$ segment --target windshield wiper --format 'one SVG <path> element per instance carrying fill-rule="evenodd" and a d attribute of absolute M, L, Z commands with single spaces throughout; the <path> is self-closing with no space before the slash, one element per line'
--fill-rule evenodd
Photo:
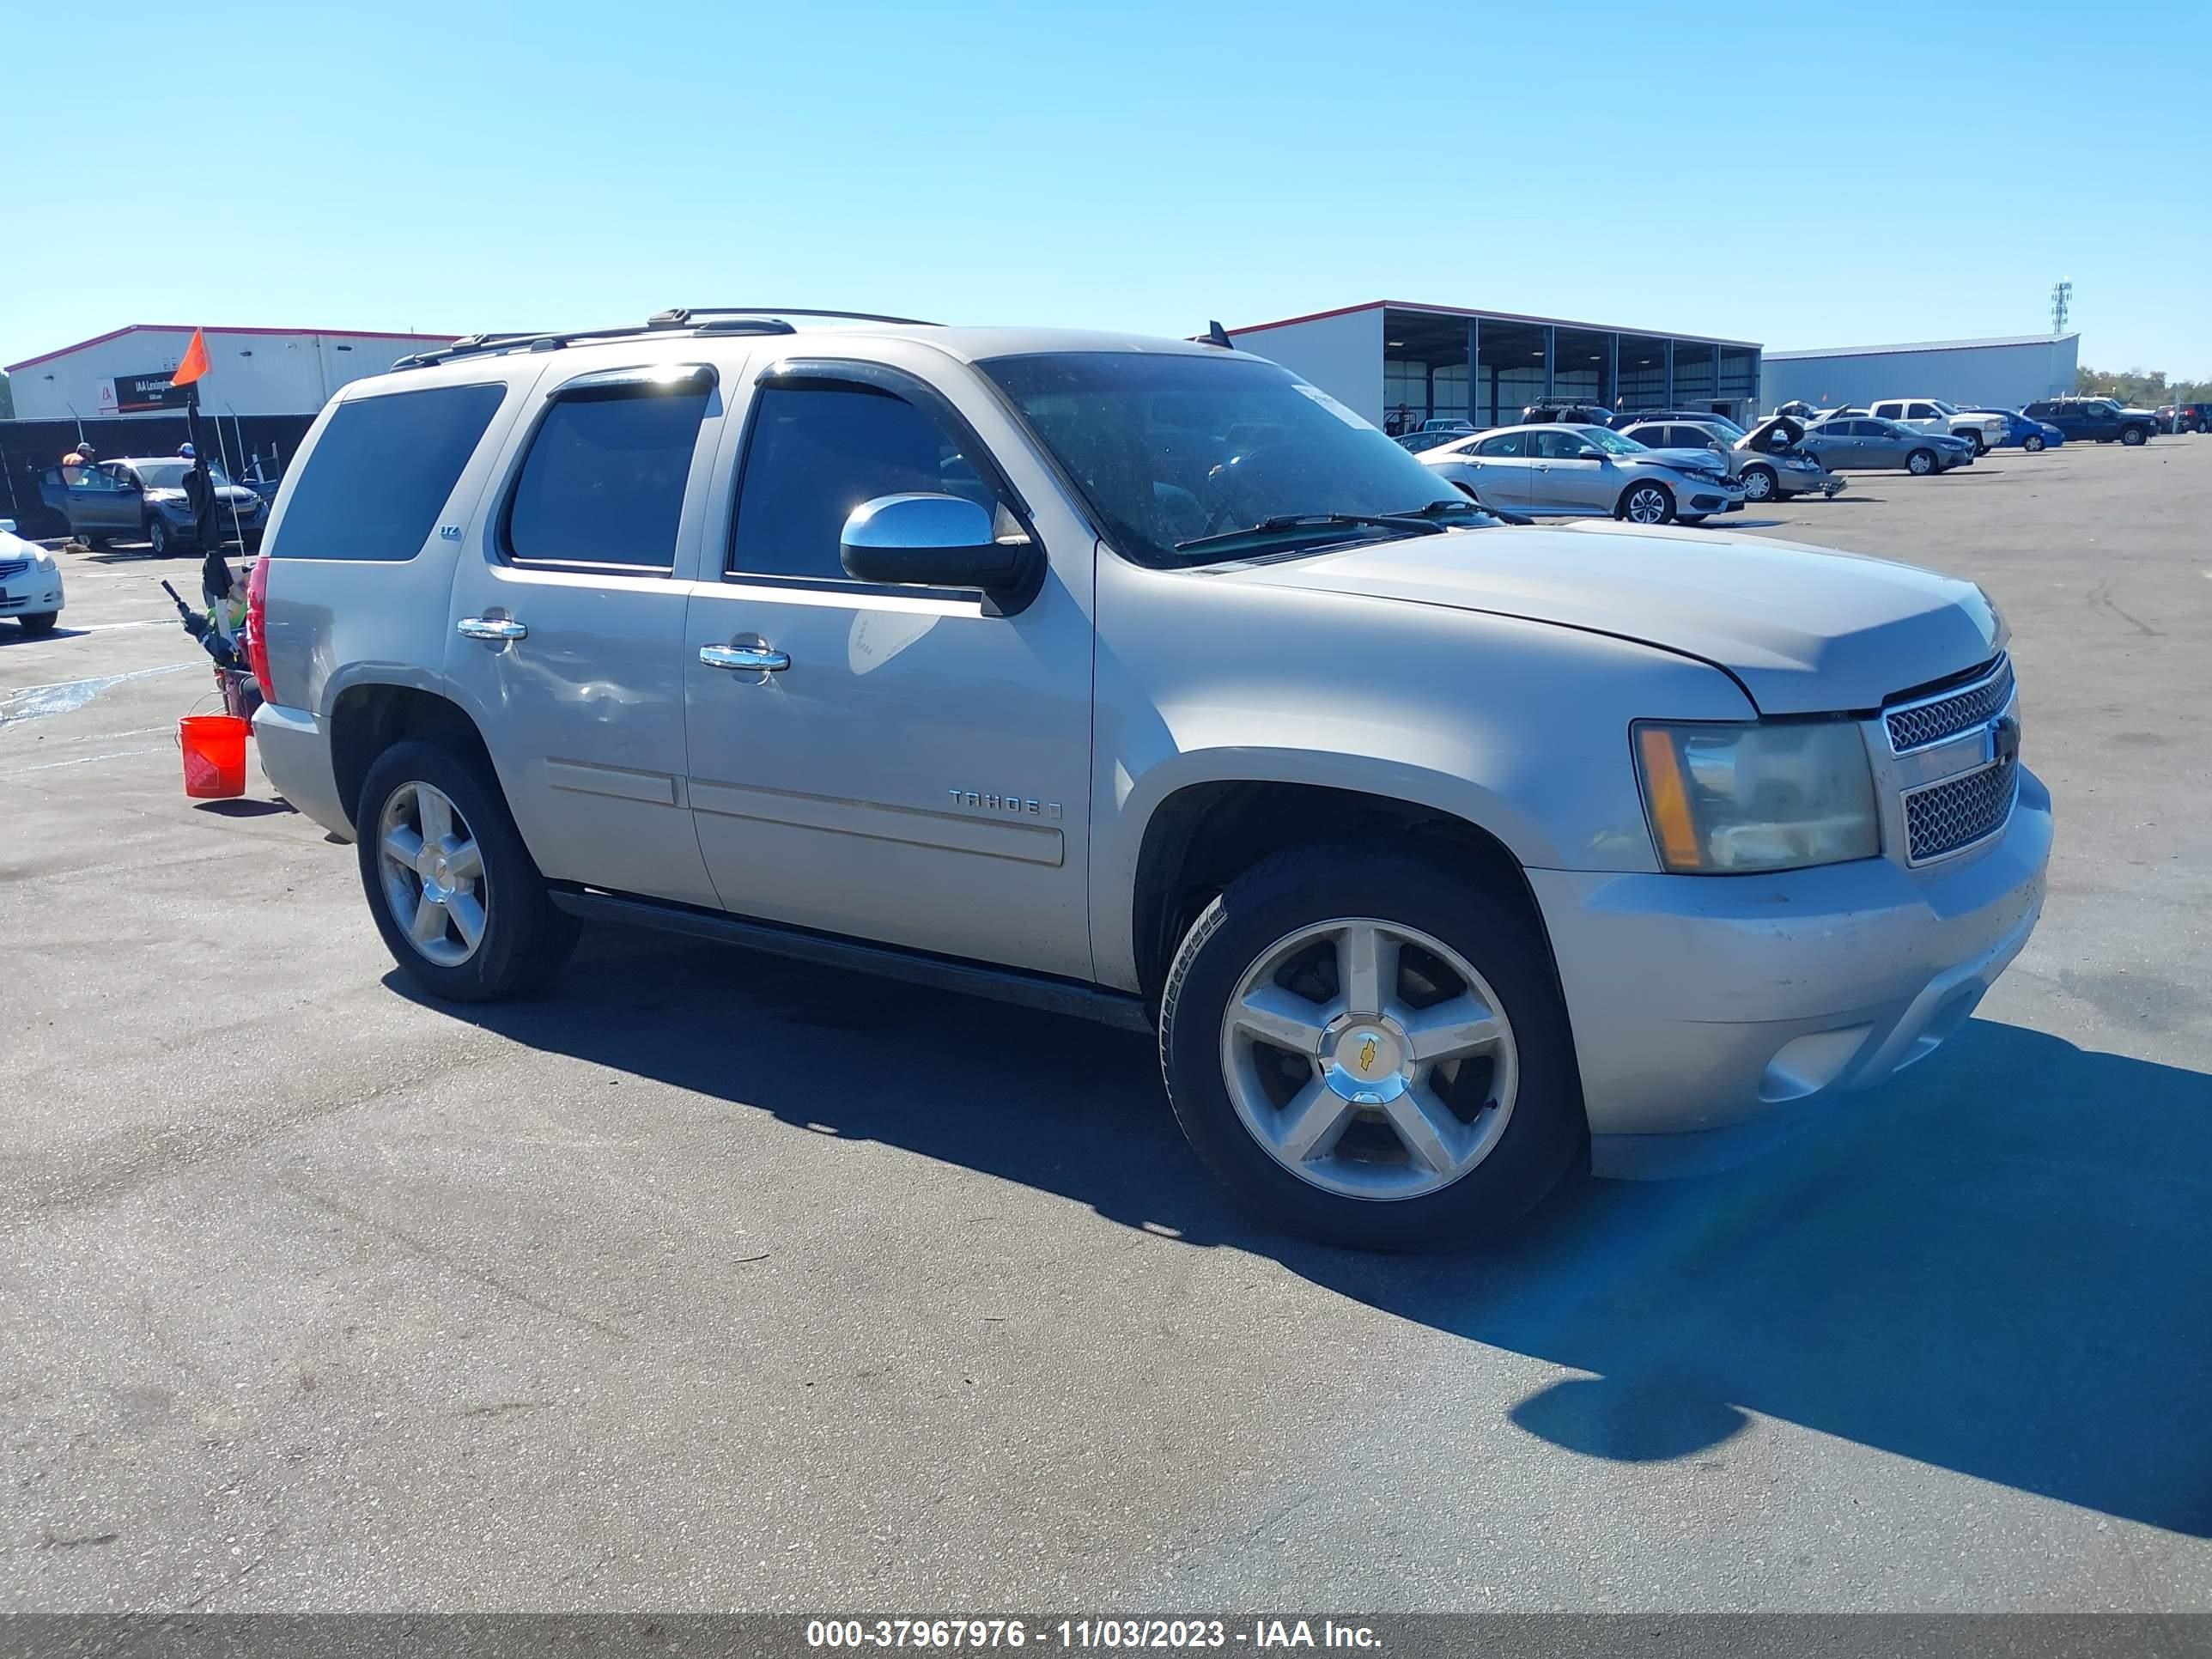
<path fill-rule="evenodd" d="M 1254 537 L 1307 529 L 1323 530 L 1341 527 L 1381 527 L 1417 533 L 1443 533 L 1447 527 L 1433 517 L 1421 516 L 1446 503 L 1433 503 L 1418 514 L 1383 514 L 1334 513 L 1276 515 L 1263 519 L 1249 526 L 1174 544 L 1176 551 L 1187 552 L 1244 541 Z"/>

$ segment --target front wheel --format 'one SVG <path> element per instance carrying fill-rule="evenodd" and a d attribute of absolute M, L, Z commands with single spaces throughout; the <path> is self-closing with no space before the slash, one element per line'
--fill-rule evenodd
<path fill-rule="evenodd" d="M 1914 449 L 1907 457 L 1907 470 L 1915 476 L 1926 476 L 1936 470 L 1936 459 L 1933 452 L 1926 449 Z"/>
<path fill-rule="evenodd" d="M 21 613 L 15 618 L 21 632 L 28 635 L 40 635 L 52 632 L 57 625 L 58 612 Z"/>
<path fill-rule="evenodd" d="M 477 765 L 435 744 L 407 739 L 386 750 L 368 769 L 355 815 L 360 873 L 374 919 L 397 963 L 424 989 L 439 997 L 471 1002 L 499 1000 L 531 988 L 556 972 L 573 948 L 579 931 L 576 919 L 556 908 L 497 788 Z"/>
<path fill-rule="evenodd" d="M 2148 435 L 2141 427 L 2130 427 L 2124 429 L 2120 435 L 2120 441 L 2124 447 L 2142 447 L 2147 441 Z"/>
<path fill-rule="evenodd" d="M 1462 863 L 1387 842 L 1298 847 L 1270 858 L 1232 882 L 1195 921 L 1174 958 L 1160 1014 L 1162 1065 L 1174 1110 L 1193 1146 L 1240 1201 L 1292 1231 L 1355 1249 L 1402 1249 L 1464 1242 L 1510 1223 L 1543 1198 L 1577 1158 L 1586 1132 L 1569 1028 L 1540 927 L 1523 904 L 1471 878 Z"/>
<path fill-rule="evenodd" d="M 1971 445 L 1972 453 L 1978 459 L 1988 454 L 1990 447 L 1984 435 L 1978 430 L 1970 429 L 1964 433 L 1958 434 L 1967 439 Z"/>
<path fill-rule="evenodd" d="M 147 527 L 147 533 L 153 557 L 168 557 L 175 551 L 175 538 L 165 520 L 159 518 L 149 519 Z"/>
<path fill-rule="evenodd" d="M 1763 502 L 1772 500 L 1778 489 L 1778 476 L 1771 468 L 1763 465 L 1753 465 L 1746 469 L 1742 479 L 1744 492 L 1747 501 Z"/>
<path fill-rule="evenodd" d="M 2042 453 L 2047 445 L 2045 440 L 2041 434 L 2030 434 L 2022 440 L 2022 447 L 2028 453 Z"/>
<path fill-rule="evenodd" d="M 1631 484 L 1624 492 L 1616 507 L 1615 518 L 1648 526 L 1665 525 L 1672 521 L 1675 514 L 1675 501 L 1671 491 L 1664 485 L 1650 480 Z"/>

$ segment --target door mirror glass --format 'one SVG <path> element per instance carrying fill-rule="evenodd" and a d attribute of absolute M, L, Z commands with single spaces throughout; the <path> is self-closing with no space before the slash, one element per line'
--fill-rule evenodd
<path fill-rule="evenodd" d="M 1034 550 L 1026 541 L 1000 542 L 995 538 L 992 514 L 975 502 L 956 495 L 919 492 L 879 495 L 860 505 L 846 519 L 841 536 L 841 560 L 847 573 L 856 580 L 872 583 L 973 588 L 998 593 L 1021 587 L 1028 577 Z"/>

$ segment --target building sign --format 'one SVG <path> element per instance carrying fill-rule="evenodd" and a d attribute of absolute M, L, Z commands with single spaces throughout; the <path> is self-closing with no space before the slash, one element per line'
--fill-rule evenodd
<path fill-rule="evenodd" d="M 187 389 L 172 386 L 170 370 L 157 373 L 116 377 L 114 384 L 114 403 L 118 412 L 124 413 L 184 406 L 189 402 Z"/>

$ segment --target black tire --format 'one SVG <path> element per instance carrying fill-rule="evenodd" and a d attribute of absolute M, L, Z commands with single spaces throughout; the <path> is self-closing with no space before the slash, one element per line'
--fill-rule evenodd
<path fill-rule="evenodd" d="M 84 532 L 76 538 L 90 551 L 103 551 L 107 550 L 111 543 L 111 538 L 106 535 Z"/>
<path fill-rule="evenodd" d="M 1354 1249 L 1399 1251 L 1461 1244 L 1509 1224 L 1538 1204 L 1581 1156 L 1588 1136 L 1570 1030 L 1542 928 L 1517 895 L 1504 896 L 1468 874 L 1464 860 L 1432 854 L 1398 841 L 1355 841 L 1297 847 L 1273 855 L 1237 878 L 1195 921 L 1175 956 L 1161 1005 L 1159 1027 L 1163 1073 L 1176 1115 L 1193 1147 L 1242 1204 L 1293 1233 Z M 1340 1195 L 1301 1177 L 1261 1145 L 1239 1115 L 1224 1073 L 1222 1032 L 1230 1000 L 1243 978 L 1278 942 L 1316 922 L 1365 916 L 1415 927 L 1456 951 L 1487 981 L 1510 1028 L 1517 1079 L 1509 1117 L 1488 1154 L 1438 1190 L 1396 1200 Z"/>
<path fill-rule="evenodd" d="M 1907 471 L 1915 476 L 1929 476 L 1937 471 L 1937 458 L 1933 451 L 1924 448 L 1917 448 L 1910 452 L 1906 459 Z"/>
<path fill-rule="evenodd" d="M 176 551 L 176 540 L 164 520 L 156 517 L 148 520 L 146 532 L 152 556 L 161 558 L 169 556 Z"/>
<path fill-rule="evenodd" d="M 410 739 L 386 749 L 368 769 L 356 811 L 357 861 L 371 913 L 395 962 L 425 991 L 441 999 L 471 1002 L 499 1000 L 536 988 L 557 972 L 574 946 L 580 929 L 576 919 L 555 906 L 486 762 L 462 757 L 435 743 Z M 465 961 L 452 966 L 433 962 L 410 942 L 406 928 L 392 913 L 382 876 L 380 825 L 386 805 L 398 791 L 415 784 L 428 785 L 448 799 L 470 832 L 482 857 L 482 936 Z"/>
<path fill-rule="evenodd" d="M 2022 439 L 2022 448 L 2028 453 L 2043 453 L 2046 447 L 2046 441 L 2040 434 L 2032 434 Z"/>
<path fill-rule="evenodd" d="M 1978 459 L 1988 454 L 1990 447 L 1984 435 L 1978 430 L 1970 429 L 1966 434 L 1971 442 L 1973 453 Z"/>
<path fill-rule="evenodd" d="M 1778 493 L 1778 477 L 1772 468 L 1760 464 L 1747 466 L 1741 477 L 1747 501 L 1764 503 L 1775 500 Z"/>
<path fill-rule="evenodd" d="M 1675 499 L 1672 491 L 1664 484 L 1655 480 L 1647 480 L 1630 484 L 1623 492 L 1617 503 L 1614 515 L 1617 520 L 1633 521 L 1650 525 L 1663 525 L 1674 522 L 1676 515 Z M 1658 517 L 1632 519 L 1632 504 L 1653 494 L 1658 498 Z"/>
<path fill-rule="evenodd" d="M 2148 435 L 2141 426 L 2129 426 L 2122 429 L 2119 441 L 2125 447 L 2141 447 L 2146 443 Z"/>
<path fill-rule="evenodd" d="M 21 632 L 28 635 L 40 635 L 52 632 L 57 625 L 58 612 L 21 613 L 17 616 L 16 620 Z"/>

